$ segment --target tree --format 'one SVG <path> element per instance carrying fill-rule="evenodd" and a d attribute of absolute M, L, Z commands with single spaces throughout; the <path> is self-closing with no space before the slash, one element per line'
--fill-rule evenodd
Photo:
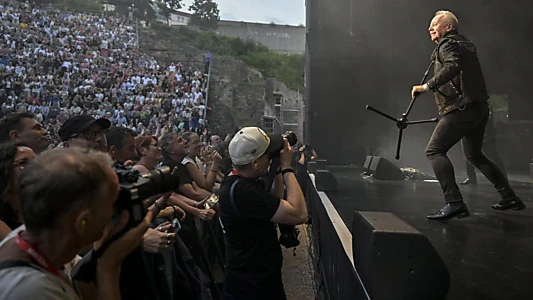
<path fill-rule="evenodd" d="M 170 17 L 171 13 L 176 12 L 181 8 L 182 8 L 182 5 L 181 0 L 156 0 L 158 1 L 154 1 L 154 3 L 159 9 L 160 14 L 167 19 L 167 25 L 170 25 L 169 22 Z"/>
<path fill-rule="evenodd" d="M 218 4 L 210 0 L 194 0 L 194 3 L 189 7 L 189 11 L 193 12 L 191 20 L 191 24 L 198 26 L 201 30 L 218 29 L 218 23 L 220 19 L 219 14 Z"/>

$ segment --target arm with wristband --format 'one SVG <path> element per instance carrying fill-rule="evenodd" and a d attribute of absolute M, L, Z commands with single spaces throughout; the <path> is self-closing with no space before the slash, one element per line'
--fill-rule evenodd
<path fill-rule="evenodd" d="M 280 206 L 271 220 L 272 222 L 289 225 L 297 225 L 307 222 L 308 216 L 304 195 L 298 183 L 293 170 L 291 167 L 292 159 L 292 151 L 291 147 L 285 139 L 284 143 L 284 147 L 280 155 L 280 166 L 281 174 L 275 178 L 282 177 L 287 191 L 285 200 L 281 198 Z"/>

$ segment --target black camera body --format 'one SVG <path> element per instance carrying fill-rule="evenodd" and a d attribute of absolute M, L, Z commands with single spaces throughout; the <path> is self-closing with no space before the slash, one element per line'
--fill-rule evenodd
<path fill-rule="evenodd" d="M 278 227 L 280 232 L 279 243 L 286 248 L 293 248 L 299 246 L 300 242 L 298 238 L 300 232 L 298 228 L 295 227 L 297 226 L 292 225 L 278 224 Z"/>
<path fill-rule="evenodd" d="M 278 224 L 280 235 L 279 240 L 280 244 L 286 248 L 290 248 L 297 247 L 300 243 L 298 238 L 300 231 L 296 226 L 292 225 Z M 298 140 L 296 134 L 291 131 L 287 131 L 281 136 L 286 139 L 291 147 L 297 144 Z M 268 182 L 266 190 L 270 191 L 272 186 L 275 174 L 269 174 L 267 182 Z M 277 160 L 273 161 L 270 167 L 271 172 L 275 171 L 279 165 L 279 157 Z"/>
<path fill-rule="evenodd" d="M 139 224 L 144 218 L 147 212 L 142 201 L 153 196 L 169 192 L 177 188 L 180 182 L 179 177 L 174 174 L 168 166 L 163 166 L 148 172 L 142 173 L 132 167 L 121 164 L 116 164 L 113 169 L 119 180 L 120 190 L 119 195 L 115 203 L 115 210 L 118 214 L 123 210 L 128 210 L 131 224 Z"/>

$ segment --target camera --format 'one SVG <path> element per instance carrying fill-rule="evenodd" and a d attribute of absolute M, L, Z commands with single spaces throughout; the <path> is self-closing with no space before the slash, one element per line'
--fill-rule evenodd
<path fill-rule="evenodd" d="M 295 133 L 291 131 L 286 131 L 282 136 L 288 140 L 290 146 L 292 146 L 296 145 L 298 141 L 297 137 Z"/>
<path fill-rule="evenodd" d="M 305 156 L 306 154 L 306 157 L 311 158 L 313 155 L 313 151 L 314 151 L 313 147 L 310 144 L 306 144 L 304 147 L 304 151 L 303 152 Z"/>
<path fill-rule="evenodd" d="M 179 177 L 172 172 L 169 167 L 165 166 L 159 167 L 149 172 L 141 173 L 137 170 L 129 166 L 125 166 L 122 164 L 116 164 L 113 169 L 119 180 L 120 190 L 119 195 L 115 203 L 115 211 L 117 215 L 123 210 L 128 210 L 130 218 L 130 224 L 138 224 L 143 220 L 146 214 L 146 210 L 142 201 L 153 196 L 169 192 L 177 188 L 180 182 Z"/>
<path fill-rule="evenodd" d="M 297 228 L 293 225 L 278 224 L 278 227 L 280 231 L 279 243 L 286 248 L 291 248 L 299 246 L 300 242 L 298 238 L 300 232 L 298 228 Z"/>
<path fill-rule="evenodd" d="M 299 233 L 300 233 L 299 229 L 292 225 L 278 224 L 279 232 L 280 230 L 280 235 L 279 240 L 280 244 L 286 248 L 291 248 L 296 247 L 301 243 L 298 239 Z M 296 134 L 292 131 L 287 131 L 281 136 L 286 139 L 291 147 L 297 145 L 298 141 Z"/>

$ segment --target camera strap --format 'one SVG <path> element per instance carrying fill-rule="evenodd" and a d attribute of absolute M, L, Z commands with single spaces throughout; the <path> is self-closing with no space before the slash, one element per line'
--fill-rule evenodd
<path fill-rule="evenodd" d="M 229 194 L 231 204 L 234 211 L 237 215 L 242 216 L 235 203 L 234 196 L 234 191 L 235 187 L 240 180 L 240 178 L 237 174 L 232 172 L 233 175 L 237 175 L 237 179 L 231 184 Z M 223 232 L 225 235 L 226 230 L 221 218 L 219 218 L 219 222 L 221 226 Z"/>
<path fill-rule="evenodd" d="M 236 177 L 238 178 L 234 181 L 230 187 L 229 195 L 230 197 L 230 201 L 232 205 L 233 210 L 240 216 L 242 216 L 242 214 L 235 204 L 234 195 L 234 191 L 237 184 L 240 181 L 241 177 Z"/>

